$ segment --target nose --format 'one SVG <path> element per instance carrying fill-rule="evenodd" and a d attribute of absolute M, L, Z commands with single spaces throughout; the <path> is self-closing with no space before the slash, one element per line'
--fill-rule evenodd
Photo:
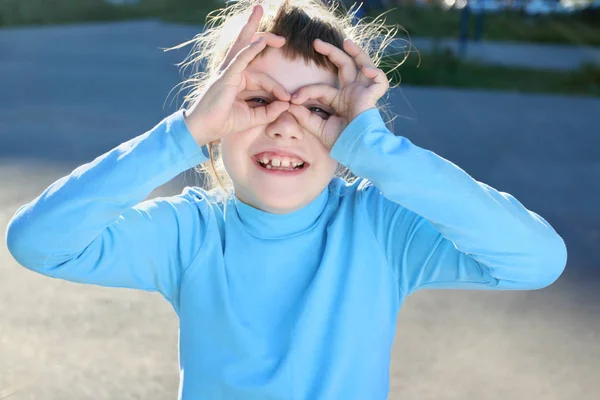
<path fill-rule="evenodd" d="M 281 114 L 278 118 L 267 126 L 265 131 L 268 136 L 274 139 L 281 139 L 294 141 L 303 139 L 303 131 L 294 116 L 290 113 L 286 111 Z"/>

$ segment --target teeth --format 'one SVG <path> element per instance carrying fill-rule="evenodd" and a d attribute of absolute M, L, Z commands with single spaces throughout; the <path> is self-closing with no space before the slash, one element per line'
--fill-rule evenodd
<path fill-rule="evenodd" d="M 276 168 L 295 168 L 304 165 L 303 161 L 297 158 L 291 157 L 269 156 L 266 154 L 262 154 L 258 159 L 265 167 L 269 169 Z"/>

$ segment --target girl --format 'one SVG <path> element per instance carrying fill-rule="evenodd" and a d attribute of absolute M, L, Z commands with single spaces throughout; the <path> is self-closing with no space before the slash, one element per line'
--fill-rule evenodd
<path fill-rule="evenodd" d="M 9 224 L 6 243 L 19 264 L 45 275 L 77 282 L 161 292 L 180 318 L 180 398 L 187 400 L 214 399 L 256 400 L 384 399 L 388 397 L 390 356 L 397 314 L 407 295 L 424 288 L 489 289 L 538 289 L 555 282 L 565 267 L 567 253 L 563 240 L 543 218 L 526 208 L 512 196 L 477 181 L 453 163 L 387 130 L 376 104 L 389 88 L 386 76 L 364 49 L 373 39 L 371 27 L 350 25 L 351 14 L 342 18 L 316 0 L 266 0 L 253 7 L 250 0 L 231 6 L 221 22 L 196 39 L 193 64 L 205 62 L 207 74 L 194 77 L 193 106 L 167 117 L 154 128 L 122 144 L 55 182 L 33 201 L 19 209 Z M 155 189 L 187 169 L 206 162 L 227 192 L 188 187 L 178 196 L 142 201 Z M 339 164 L 361 178 L 349 183 L 335 176 Z M 228 29 L 251 12 L 236 38 L 229 41 Z"/>

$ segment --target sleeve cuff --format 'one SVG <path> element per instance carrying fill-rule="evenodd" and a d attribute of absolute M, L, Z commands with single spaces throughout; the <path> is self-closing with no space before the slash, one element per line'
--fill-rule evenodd
<path fill-rule="evenodd" d="M 358 115 L 342 132 L 334 144 L 330 152 L 330 156 L 345 166 L 349 166 L 351 163 L 357 150 L 357 145 L 361 137 L 371 130 L 381 128 L 386 129 L 385 124 L 379 111 L 377 108 L 371 108 Z"/>
<path fill-rule="evenodd" d="M 200 146 L 196 141 L 189 130 L 184 118 L 184 110 L 179 110 L 167 118 L 167 123 L 169 126 L 170 134 L 183 156 L 183 158 L 190 168 L 209 160 L 208 145 Z"/>

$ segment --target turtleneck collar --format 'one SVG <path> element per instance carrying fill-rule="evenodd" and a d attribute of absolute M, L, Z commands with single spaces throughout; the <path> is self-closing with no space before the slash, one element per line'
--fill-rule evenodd
<path fill-rule="evenodd" d="M 299 210 L 285 214 L 272 214 L 253 207 L 244 203 L 235 196 L 233 201 L 235 206 L 233 209 L 247 232 L 256 237 L 264 239 L 282 239 L 288 237 L 294 236 L 308 230 L 313 227 L 323 213 L 329 197 L 329 185 L 314 200 Z"/>

